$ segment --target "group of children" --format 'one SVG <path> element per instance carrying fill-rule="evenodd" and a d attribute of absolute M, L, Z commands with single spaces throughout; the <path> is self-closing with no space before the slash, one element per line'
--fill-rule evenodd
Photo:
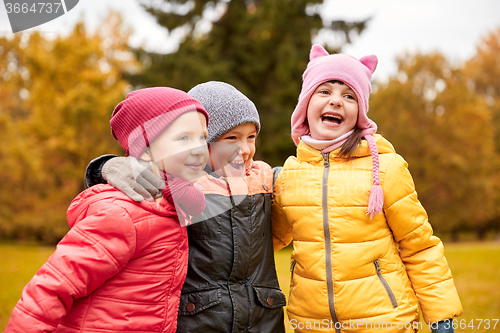
<path fill-rule="evenodd" d="M 406 163 L 387 140 L 376 133 L 377 125 L 367 117 L 372 74 L 378 64 L 375 55 L 359 59 L 341 54 L 330 55 L 320 45 L 313 45 L 303 79 L 302 90 L 291 120 L 291 135 L 297 146 L 297 156 L 289 157 L 282 167 L 273 169 L 264 162 L 253 160 L 260 121 L 255 105 L 233 86 L 220 82 L 207 82 L 196 86 L 187 93 L 172 88 L 158 87 L 133 91 L 115 108 L 110 122 L 113 135 L 125 150 L 127 157 L 107 155 L 92 161 L 86 172 L 86 183 L 91 186 L 75 198 L 68 209 L 68 219 L 71 229 L 58 245 L 56 250 L 25 288 L 5 332 L 285 332 L 283 308 L 287 300 L 279 288 L 273 253 L 293 241 L 290 289 L 287 311 L 291 326 L 297 332 L 416 332 L 420 306 L 425 322 L 434 323 L 433 332 L 454 332 L 450 321 L 463 312 L 440 240 L 434 236 L 425 211 L 419 202 Z"/>

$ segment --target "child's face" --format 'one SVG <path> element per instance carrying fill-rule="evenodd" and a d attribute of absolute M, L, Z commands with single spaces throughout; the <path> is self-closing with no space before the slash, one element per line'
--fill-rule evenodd
<path fill-rule="evenodd" d="M 179 177 L 188 180 L 194 180 L 203 175 L 203 170 L 208 159 L 208 151 L 206 141 L 207 134 L 206 117 L 201 113 L 196 111 L 192 111 L 183 114 L 176 119 L 150 144 L 150 148 L 140 158 L 147 161 L 153 161 L 159 169 L 164 171 L 175 177 Z"/>
<path fill-rule="evenodd" d="M 325 82 L 318 86 L 311 97 L 308 105 L 307 114 L 307 119 L 310 131 L 310 135 L 313 139 L 322 140 L 333 140 L 353 129 L 357 123 L 358 111 L 358 104 L 356 96 L 353 90 L 348 85 L 338 82 Z"/>
<path fill-rule="evenodd" d="M 244 123 L 228 131 L 211 146 L 211 162 L 213 163 L 212 168 L 216 174 L 225 176 L 240 177 L 244 175 L 246 169 L 249 167 L 256 150 L 255 143 L 257 135 L 256 125 L 250 123 Z"/>

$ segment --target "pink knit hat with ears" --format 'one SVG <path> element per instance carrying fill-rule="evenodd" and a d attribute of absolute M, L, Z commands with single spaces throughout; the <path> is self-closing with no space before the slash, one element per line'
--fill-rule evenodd
<path fill-rule="evenodd" d="M 379 59 L 374 55 L 364 56 L 359 60 L 351 56 L 340 54 L 330 54 L 320 45 L 314 44 L 311 49 L 309 62 L 303 76 L 303 83 L 298 103 L 291 117 L 292 137 L 297 146 L 302 136 L 311 134 L 306 120 L 309 101 L 316 88 L 324 82 L 334 80 L 342 81 L 350 87 L 356 95 L 358 103 L 358 118 L 356 127 L 363 129 L 362 134 L 367 141 L 371 152 L 373 167 L 372 173 L 373 179 L 373 185 L 370 191 L 370 195 L 367 214 L 370 214 L 370 218 L 382 212 L 383 202 L 383 193 L 380 186 L 378 150 L 373 137 L 377 129 L 377 125 L 367 117 L 369 96 L 371 92 L 371 82 L 372 74 L 376 68 Z"/>

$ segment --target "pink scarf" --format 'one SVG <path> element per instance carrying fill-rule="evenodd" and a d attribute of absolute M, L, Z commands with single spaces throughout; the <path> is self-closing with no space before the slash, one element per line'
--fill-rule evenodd
<path fill-rule="evenodd" d="M 343 145 L 354 131 L 352 130 L 335 139 L 331 140 L 318 140 L 314 139 L 308 135 L 301 136 L 301 140 L 304 141 L 308 145 L 315 149 L 319 150 L 323 153 L 330 152 Z"/>
<path fill-rule="evenodd" d="M 174 204 L 179 216 L 181 224 L 191 225 L 191 218 L 186 215 L 196 216 L 201 214 L 205 207 L 205 197 L 202 191 L 194 186 L 193 184 L 179 177 L 173 177 L 169 174 L 163 171 L 163 178 L 165 181 L 166 187 L 162 189 L 163 197 Z"/>

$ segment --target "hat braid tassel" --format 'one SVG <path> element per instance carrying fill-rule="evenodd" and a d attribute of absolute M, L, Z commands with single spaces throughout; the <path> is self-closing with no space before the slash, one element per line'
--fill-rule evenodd
<path fill-rule="evenodd" d="M 366 215 L 370 214 L 370 219 L 382 212 L 383 208 L 384 197 L 382 189 L 380 185 L 379 170 L 379 161 L 378 150 L 376 144 L 372 135 L 366 135 L 365 138 L 367 140 L 370 150 L 372 158 L 373 167 L 372 171 L 373 183 L 370 193 L 368 205 L 368 209 Z"/>

